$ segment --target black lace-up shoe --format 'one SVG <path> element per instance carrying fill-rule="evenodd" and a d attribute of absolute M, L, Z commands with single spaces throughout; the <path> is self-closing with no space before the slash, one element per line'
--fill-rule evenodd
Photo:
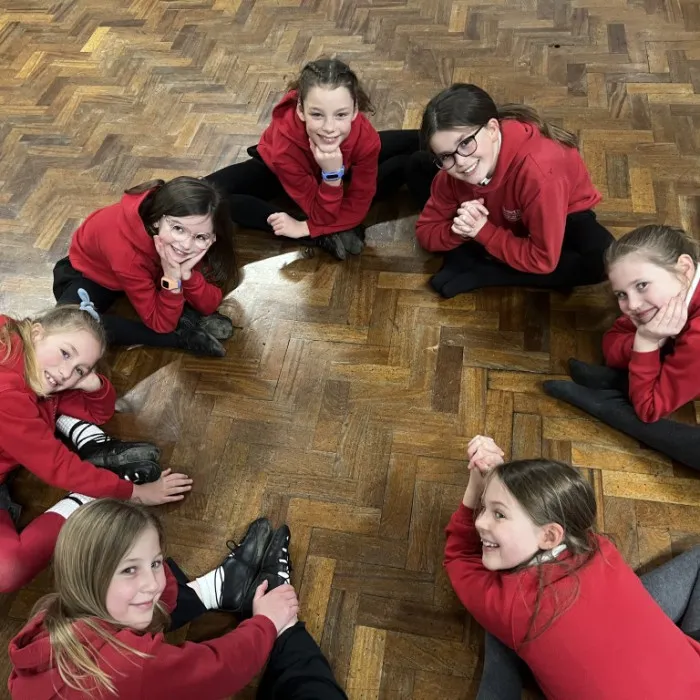
<path fill-rule="evenodd" d="M 360 237 L 358 227 L 347 231 L 342 231 L 337 234 L 340 238 L 347 253 L 354 255 L 359 255 L 364 248 L 364 239 Z"/>
<path fill-rule="evenodd" d="M 264 553 L 257 576 L 249 587 L 242 605 L 242 618 L 252 617 L 252 605 L 256 590 L 264 581 L 268 581 L 267 593 L 284 584 L 289 583 L 292 568 L 289 550 L 291 535 L 288 525 L 283 525 L 274 532 Z"/>
<path fill-rule="evenodd" d="M 312 240 L 316 246 L 324 250 L 337 259 L 342 261 L 346 259 L 347 255 L 345 247 L 338 233 L 320 236 Z"/>
<path fill-rule="evenodd" d="M 226 350 L 217 339 L 205 331 L 201 328 L 190 329 L 184 326 L 179 327 L 175 332 L 178 337 L 178 347 L 182 349 L 187 350 L 198 356 L 219 357 L 224 357 L 226 354 Z"/>
<path fill-rule="evenodd" d="M 121 478 L 138 485 L 157 481 L 160 477 L 161 473 L 161 469 L 158 463 L 144 460 L 117 466 L 107 466 L 101 467 L 116 474 Z"/>
<path fill-rule="evenodd" d="M 232 321 L 226 316 L 217 312 L 207 316 L 202 315 L 193 308 L 186 304 L 183 309 L 183 312 L 178 323 L 178 331 L 191 332 L 199 329 L 210 335 L 218 341 L 227 340 L 232 337 L 234 329 Z"/>
<path fill-rule="evenodd" d="M 248 593 L 259 572 L 262 562 L 272 536 L 272 526 L 266 518 L 259 518 L 250 524 L 240 544 L 233 542 L 227 542 L 230 552 L 223 561 L 221 565 L 223 579 L 221 583 L 221 599 L 218 604 L 221 609 L 240 614 Z"/>
<path fill-rule="evenodd" d="M 159 462 L 160 452 L 159 448 L 149 442 L 127 442 L 104 435 L 85 443 L 77 451 L 80 458 L 97 466 L 110 469 L 117 468 L 140 462 Z"/>

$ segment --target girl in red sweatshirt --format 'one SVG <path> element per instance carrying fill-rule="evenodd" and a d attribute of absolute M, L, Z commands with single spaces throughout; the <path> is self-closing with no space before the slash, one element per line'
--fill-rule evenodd
<path fill-rule="evenodd" d="M 235 279 L 232 229 L 227 206 L 214 188 L 207 182 L 189 177 L 179 177 L 167 182 L 156 180 L 128 189 L 119 202 L 92 213 L 76 231 L 70 245 L 68 257 L 59 260 L 54 269 L 54 296 L 59 304 L 78 303 L 78 288 L 86 289 L 99 312 L 103 315 L 122 294 L 126 295 L 140 318 L 137 322 L 114 314 L 101 316 L 110 342 L 117 345 L 139 345 L 180 348 L 205 356 L 223 356 L 226 352 L 220 341 L 230 338 L 233 331 L 231 320 L 216 312 L 222 300 L 223 288 Z"/>
<path fill-rule="evenodd" d="M 227 698 L 245 687 L 268 663 L 257 693 L 260 700 L 346 700 L 318 646 L 297 619 L 298 603 L 294 589 L 289 583 L 289 530 L 285 525 L 274 531 L 264 517 L 252 522 L 242 542 L 234 547 L 218 568 L 191 582 L 173 562 L 164 560 L 163 526 L 148 510 L 135 505 L 107 499 L 86 505 L 67 524 L 60 534 L 54 561 L 56 593 L 39 602 L 30 623 L 11 641 L 9 652 L 13 668 L 8 684 L 14 700 L 73 700 L 112 696 L 132 700 L 214 700 Z M 210 641 L 172 645 L 165 642 L 162 630 L 180 627 L 211 609 L 236 610 L 244 621 L 231 632 Z"/>
<path fill-rule="evenodd" d="M 577 148 L 577 137 L 561 128 L 543 122 L 533 109 L 516 104 L 498 108 L 488 94 L 477 86 L 457 83 L 434 97 L 425 108 L 421 131 L 423 142 L 430 148 L 433 164 L 425 153 L 414 156 L 409 180 L 416 198 L 424 207 L 416 225 L 417 239 L 426 250 L 444 253 L 443 267 L 431 280 L 432 287 L 445 298 L 486 286 L 520 286 L 564 288 L 601 282 L 604 278 L 603 255 L 613 236 L 597 222 L 592 209 L 602 198 L 595 189 Z M 415 172 L 423 170 L 425 183 L 421 189 Z M 431 181 L 430 196 L 423 194 Z"/>
<path fill-rule="evenodd" d="M 700 469 L 700 431 L 696 426 L 665 419 L 678 408 L 700 397 L 700 269 L 696 242 L 681 229 L 650 224 L 634 230 L 612 244 L 605 255 L 611 286 L 623 314 L 603 337 L 603 351 L 606 367 L 591 365 L 571 359 L 569 365 L 573 382 L 551 380 L 544 383 L 545 391 L 585 410 L 604 422 L 688 466 Z"/>
<path fill-rule="evenodd" d="M 117 456 L 121 466 L 113 465 L 111 469 L 98 468 L 70 450 L 53 434 L 57 427 L 68 436 L 77 421 L 81 423 L 80 453 L 92 459 L 84 452 L 94 440 L 82 441 L 87 434 L 96 434 L 102 444 L 102 431 L 84 422 L 105 423 L 114 413 L 116 395 L 111 382 L 93 370 L 105 347 L 104 332 L 99 322 L 77 306 L 62 306 L 35 318 L 18 321 L 0 315 L 0 592 L 14 591 L 26 584 L 48 564 L 59 531 L 66 519 L 79 505 L 92 497 L 110 496 L 136 500 L 153 505 L 178 500 L 190 489 L 191 480 L 180 474 L 160 473 L 157 463 L 131 460 L 127 449 L 135 447 L 136 460 L 149 458 L 153 453 L 145 443 L 125 444 Z M 8 478 L 21 465 L 50 485 L 79 493 L 69 495 L 18 532 L 16 525 L 19 507 L 11 500 L 7 485 Z"/>
<path fill-rule="evenodd" d="M 622 698 L 693 700 L 700 695 L 700 547 L 685 553 L 639 580 L 610 541 L 594 533 L 596 502 L 591 486 L 574 468 L 559 462 L 537 459 L 503 463 L 503 452 L 488 438 L 478 436 L 469 444 L 469 482 L 462 502 L 446 529 L 445 567 L 453 587 L 466 609 L 489 633 L 479 700 L 520 698 L 520 679 L 514 663 L 515 654 L 528 666 L 548 700 L 618 700 Z"/>
<path fill-rule="evenodd" d="M 340 260 L 345 260 L 347 253 L 360 254 L 364 244 L 363 222 L 374 200 L 384 199 L 401 187 L 405 180 L 409 156 L 419 149 L 418 131 L 376 131 L 364 114 L 373 112 L 372 104 L 356 75 L 345 63 L 336 59 L 320 59 L 305 65 L 298 78 L 289 85 L 289 90 L 273 110 L 271 123 L 263 133 L 257 146 L 247 150 L 253 159 L 231 165 L 206 177 L 230 198 L 233 220 L 247 228 L 258 229 L 319 246 Z M 286 194 L 299 207 L 301 215 L 292 215 L 269 202 Z"/>

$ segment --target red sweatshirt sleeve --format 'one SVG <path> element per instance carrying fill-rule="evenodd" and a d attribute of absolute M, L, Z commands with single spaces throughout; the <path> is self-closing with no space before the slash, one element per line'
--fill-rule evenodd
<path fill-rule="evenodd" d="M 513 631 L 513 602 L 516 598 L 503 584 L 504 577 L 500 573 L 487 570 L 483 565 L 481 558 L 482 552 L 480 538 L 475 528 L 473 511 L 462 504 L 453 515 L 446 529 L 447 536 L 444 565 L 452 586 L 463 605 L 480 625 L 513 648 L 522 640 L 516 637 L 523 635 Z"/>
<path fill-rule="evenodd" d="M 456 248 L 465 242 L 464 238 L 451 231 L 453 220 L 462 201 L 466 201 L 467 198 L 460 200 L 455 191 L 451 176 L 444 172 L 439 172 L 433 180 L 431 187 L 431 196 L 422 211 L 416 223 L 416 234 L 419 244 L 426 250 L 433 252 L 442 252 Z"/>
<path fill-rule="evenodd" d="M 55 437 L 52 429 L 42 417 L 36 404 L 25 391 L 10 388 L 0 391 L 0 443 L 8 455 L 50 485 L 94 497 L 111 497 L 127 499 L 132 495 L 133 485 L 107 470 L 98 468 L 87 462 L 82 461 Z"/>
<path fill-rule="evenodd" d="M 222 290 L 217 286 L 207 281 L 204 276 L 200 271 L 195 269 L 192 272 L 190 279 L 182 282 L 182 290 L 184 298 L 187 302 L 199 312 L 204 315 L 209 315 L 214 313 L 218 308 L 221 303 L 223 296 Z"/>
<path fill-rule="evenodd" d="M 676 409 L 697 398 L 700 394 L 700 317 L 692 320 L 683 332 L 676 338 L 674 348 L 662 361 L 660 351 L 642 352 L 632 351 L 629 366 L 629 393 L 630 399 L 639 418 L 645 422 L 654 422 L 666 417 Z"/>
<path fill-rule="evenodd" d="M 174 331 L 182 314 L 186 294 L 174 293 L 156 286 L 150 272 L 135 264 L 131 269 L 115 269 L 114 273 L 126 295 L 141 319 L 146 326 L 159 333 L 166 333 Z"/>
<path fill-rule="evenodd" d="M 604 334 L 602 343 L 605 362 L 607 366 L 622 369 L 627 369 L 629 364 L 632 353 L 632 349 L 636 332 L 636 328 L 632 321 L 626 316 L 622 316 L 615 321 L 611 328 Z"/>
<path fill-rule="evenodd" d="M 236 629 L 217 639 L 199 643 L 187 642 L 178 647 L 165 643 L 160 635 L 154 638 L 151 648 L 144 650 L 152 657 L 144 659 L 142 669 L 142 689 L 139 697 L 150 700 L 190 700 L 194 698 L 226 698 L 242 690 L 262 669 L 271 651 L 277 636 L 275 625 L 266 617 L 258 615 L 240 624 Z"/>
<path fill-rule="evenodd" d="M 98 391 L 88 393 L 80 390 L 68 390 L 57 395 L 57 410 L 59 414 L 67 415 L 101 425 L 110 420 L 115 413 L 116 395 L 114 387 L 108 379 L 102 375 L 97 375 L 101 378 L 102 386 Z"/>
<path fill-rule="evenodd" d="M 517 270 L 539 274 L 550 274 L 558 265 L 561 254 L 568 207 L 568 195 L 565 181 L 560 178 L 547 183 L 546 189 L 540 187 L 540 183 L 527 182 L 525 189 L 531 192 L 523 191 L 522 222 L 530 236 L 523 238 L 517 237 L 507 228 L 499 227 L 488 221 L 474 239 L 483 245 L 490 254 Z"/>

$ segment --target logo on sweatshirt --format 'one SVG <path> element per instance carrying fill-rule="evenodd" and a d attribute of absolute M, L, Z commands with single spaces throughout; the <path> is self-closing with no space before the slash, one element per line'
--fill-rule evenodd
<path fill-rule="evenodd" d="M 508 221 L 513 222 L 518 222 L 521 218 L 521 212 L 519 209 L 511 210 L 507 209 L 503 206 L 502 210 L 504 218 Z"/>

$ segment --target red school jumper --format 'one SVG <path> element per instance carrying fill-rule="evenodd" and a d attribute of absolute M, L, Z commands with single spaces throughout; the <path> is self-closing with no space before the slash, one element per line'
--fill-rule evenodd
<path fill-rule="evenodd" d="M 340 146 L 345 172 L 352 171 L 351 181 L 340 186 L 332 186 L 322 180 L 320 167 L 313 157 L 305 124 L 296 113 L 298 91 L 290 91 L 273 110 L 271 123 L 263 133 L 257 148 L 259 154 L 269 169 L 276 175 L 288 196 L 296 202 L 308 218 L 307 223 L 311 238 L 351 229 L 362 223 L 366 216 L 376 192 L 379 153 L 381 146 L 379 135 L 364 114 L 358 113 L 352 124 L 351 131 Z"/>
<path fill-rule="evenodd" d="M 457 210 L 463 202 L 482 198 L 489 213 L 488 220 L 474 239 L 493 256 L 516 270 L 540 274 L 550 274 L 558 264 L 561 253 L 567 215 L 591 209 L 601 200 L 601 195 L 593 186 L 589 174 L 577 149 L 564 146 L 542 135 L 536 126 L 508 118 L 500 122 L 501 146 L 493 176 L 486 186 L 474 186 L 453 177 L 446 171 L 440 171 L 434 179 L 431 188 L 431 195 L 416 224 L 416 234 L 421 247 L 434 252 L 449 251 L 465 243 L 465 239 L 451 231 Z"/>
<path fill-rule="evenodd" d="M 651 352 L 637 352 L 632 349 L 637 328 L 627 316 L 620 317 L 603 337 L 603 352 L 606 364 L 611 367 L 629 370 L 629 397 L 637 415 L 643 422 L 653 422 L 667 416 L 678 408 L 700 396 L 700 284 L 695 290 L 688 306 L 688 322 L 677 338 L 665 341 L 667 346 Z"/>
<path fill-rule="evenodd" d="M 532 671 L 541 689 L 549 700 L 697 700 L 700 696 L 700 644 L 686 635 L 665 615 L 614 546 L 606 538 L 598 537 L 600 551 L 573 576 L 568 576 L 555 564 L 543 564 L 547 586 L 543 596 L 539 618 L 541 629 L 550 619 L 557 602 L 568 601 L 576 594 L 575 602 L 532 641 L 521 647 L 529 625 L 537 594 L 537 566 L 513 572 L 488 571 L 483 565 L 481 541 L 474 524 L 474 512 L 461 504 L 447 527 L 445 566 L 452 585 L 460 600 L 479 624 L 509 647 L 516 650 Z M 571 558 L 565 552 L 559 559 Z"/>
<path fill-rule="evenodd" d="M 131 498 L 133 485 L 111 472 L 83 461 L 54 436 L 57 415 L 64 414 L 100 424 L 110 419 L 114 412 L 116 394 L 110 382 L 101 375 L 102 389 L 92 393 L 76 390 L 63 391 L 40 399 L 26 383 L 22 341 L 16 334 L 12 339 L 12 351 L 10 357 L 0 365 L 0 483 L 5 482 L 9 474 L 21 465 L 52 486 L 96 497 Z M 54 513 L 43 513 L 18 534 L 8 512 L 0 509 L 0 592 L 14 591 L 23 586 L 48 564 L 64 517 Z M 0 327 L 6 323 L 8 317 L 0 316 Z M 0 346 L 0 352 L 5 353 L 5 346 Z"/>
<path fill-rule="evenodd" d="M 152 238 L 148 233 L 139 215 L 138 208 L 149 192 L 137 195 L 124 194 L 120 202 L 98 210 L 89 215 L 73 235 L 69 251 L 71 265 L 89 279 L 110 290 L 124 292 L 145 325 L 156 332 L 165 333 L 174 331 L 182 314 L 184 303 L 188 303 L 203 315 L 209 315 L 215 312 L 222 300 L 222 290 L 205 279 L 199 268 L 201 263 L 193 270 L 190 279 L 182 282 L 182 294 L 176 294 L 161 288 L 162 266 Z"/>
<path fill-rule="evenodd" d="M 189 642 L 176 646 L 166 643 L 163 634 L 140 633 L 128 628 L 120 628 L 104 623 L 105 627 L 122 643 L 148 655 L 144 658 L 115 649 L 86 627 L 83 632 L 97 652 L 95 656 L 101 669 L 109 673 L 117 692 L 115 696 L 127 700 L 216 700 L 227 698 L 243 689 L 261 670 L 271 651 L 277 636 L 275 625 L 265 616 L 257 615 L 243 622 L 235 629 L 216 639 L 200 643 Z M 86 696 L 65 686 L 53 663 L 51 645 L 40 613 L 10 642 L 9 655 L 14 668 L 7 683 L 13 700 L 84 700 Z M 166 563 L 166 587 L 160 600 L 170 613 L 176 607 L 177 583 Z"/>

